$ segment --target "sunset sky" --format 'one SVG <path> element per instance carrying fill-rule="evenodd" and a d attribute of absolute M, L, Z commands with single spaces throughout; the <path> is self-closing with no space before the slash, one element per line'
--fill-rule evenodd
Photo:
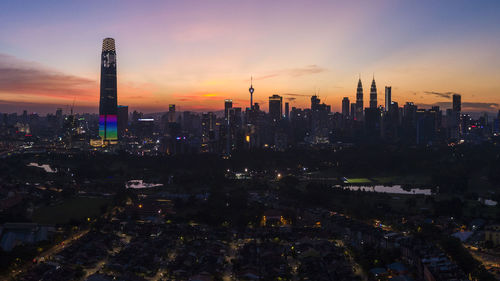
<path fill-rule="evenodd" d="M 336 111 L 340 111 L 341 98 L 345 96 L 354 101 L 358 75 L 362 78 L 367 106 L 371 79 L 374 74 L 378 88 L 379 103 L 383 104 L 384 85 L 393 86 L 393 99 L 401 105 L 408 100 L 421 106 L 440 105 L 448 108 L 451 93 L 461 93 L 464 111 L 498 111 L 500 102 L 500 1 L 441 0 L 407 1 L 395 0 L 373 1 L 258 0 L 196 1 L 185 0 L 171 1 L 41 1 L 5 0 L 0 2 L 0 112 L 20 112 L 24 109 L 45 114 L 75 102 L 77 112 L 98 112 L 101 43 L 103 38 L 112 37 L 116 39 L 118 76 L 118 103 L 143 112 L 166 111 L 171 102 L 181 110 L 209 111 L 222 109 L 225 98 L 232 98 L 235 106 L 248 107 L 250 76 L 254 77 L 254 100 L 267 110 L 267 98 L 273 94 L 281 94 L 292 106 L 309 107 L 311 94 L 316 93 Z"/>

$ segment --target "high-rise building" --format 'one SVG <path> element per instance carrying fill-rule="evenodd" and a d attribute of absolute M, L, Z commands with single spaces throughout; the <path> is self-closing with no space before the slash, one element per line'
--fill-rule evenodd
<path fill-rule="evenodd" d="M 377 92 L 376 83 L 374 77 L 373 78 L 370 90 L 370 108 L 377 108 Z"/>
<path fill-rule="evenodd" d="M 416 118 L 416 112 L 418 109 L 418 107 L 412 102 L 406 102 L 403 109 L 403 117 L 405 122 L 405 126 L 408 127 L 413 127 L 415 126 Z"/>
<path fill-rule="evenodd" d="M 356 97 L 356 118 L 358 121 L 362 121 L 363 119 L 363 89 L 361 80 L 359 79 L 357 88 Z"/>
<path fill-rule="evenodd" d="M 453 100 L 453 111 L 457 112 L 461 112 L 461 95 L 459 94 L 453 94 L 452 98 Z"/>
<path fill-rule="evenodd" d="M 269 114 L 272 120 L 275 122 L 280 120 L 282 116 L 282 97 L 278 95 L 274 95 L 269 97 Z"/>
<path fill-rule="evenodd" d="M 344 97 L 342 101 L 342 114 L 344 117 L 344 118 L 349 116 L 349 114 L 350 102 L 348 97 Z"/>
<path fill-rule="evenodd" d="M 385 89 L 385 110 L 386 112 L 390 110 L 391 103 L 392 101 L 392 96 L 391 98 L 392 92 L 391 94 L 392 87 L 390 86 L 386 86 Z"/>
<path fill-rule="evenodd" d="M 174 123 L 176 121 L 175 117 L 176 113 L 176 109 L 175 104 L 169 104 L 168 119 L 168 123 Z"/>
<path fill-rule="evenodd" d="M 368 137 L 377 138 L 380 136 L 381 116 L 381 114 L 380 109 L 370 107 L 365 109 L 364 123 L 365 127 L 365 132 Z"/>
<path fill-rule="evenodd" d="M 215 145 L 216 137 L 215 133 L 216 127 L 216 117 L 214 112 L 202 113 L 201 124 L 201 152 L 215 152 Z"/>
<path fill-rule="evenodd" d="M 356 117 L 357 112 L 356 103 L 351 103 L 350 108 L 350 116 L 352 120 L 354 120 L 358 117 Z"/>
<path fill-rule="evenodd" d="M 436 135 L 436 130 L 437 130 L 436 126 L 437 112 L 433 109 L 429 110 L 421 109 L 416 110 L 416 144 L 429 144 L 435 139 Z"/>
<path fill-rule="evenodd" d="M 500 133 L 500 110 L 499 110 L 496 118 L 494 119 L 493 124 L 493 133 L 497 134 Z"/>
<path fill-rule="evenodd" d="M 113 38 L 105 38 L 102 45 L 101 64 L 100 98 L 99 115 L 99 135 L 103 141 L 104 144 L 109 144 L 117 141 L 118 137 L 117 128 L 117 87 L 116 64 L 116 57 L 115 42 Z"/>
<path fill-rule="evenodd" d="M 319 109 L 320 102 L 320 98 L 319 100 L 318 96 L 314 95 L 311 98 L 311 110 L 314 111 L 315 111 Z"/>
<path fill-rule="evenodd" d="M 117 108 L 117 127 L 118 135 L 120 138 L 124 136 L 128 125 L 128 106 L 124 106 L 120 105 Z"/>
<path fill-rule="evenodd" d="M 289 119 L 289 103 L 287 102 L 285 102 L 285 117 L 288 121 Z"/>
<path fill-rule="evenodd" d="M 229 111 L 232 107 L 232 100 L 230 99 L 225 99 L 224 102 L 224 116 L 226 123 L 229 119 Z"/>

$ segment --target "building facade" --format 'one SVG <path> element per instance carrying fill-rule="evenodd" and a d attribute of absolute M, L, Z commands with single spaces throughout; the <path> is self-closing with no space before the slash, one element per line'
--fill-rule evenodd
<path fill-rule="evenodd" d="M 100 93 L 99 120 L 99 134 L 104 144 L 114 143 L 118 140 L 117 119 L 117 87 L 116 64 L 116 59 L 115 40 L 112 38 L 105 38 L 103 41 L 101 59 L 101 70 Z"/>

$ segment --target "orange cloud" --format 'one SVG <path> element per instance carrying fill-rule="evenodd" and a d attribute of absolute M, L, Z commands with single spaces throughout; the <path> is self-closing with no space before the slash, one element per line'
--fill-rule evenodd
<path fill-rule="evenodd" d="M 77 100 L 90 101 L 95 99 L 98 85 L 96 81 L 86 78 L 67 74 L 46 68 L 38 64 L 21 60 L 12 56 L 0 54 L 0 91 L 4 97 L 12 98 L 12 100 L 34 102 L 63 101 L 73 100 L 76 96 Z"/>

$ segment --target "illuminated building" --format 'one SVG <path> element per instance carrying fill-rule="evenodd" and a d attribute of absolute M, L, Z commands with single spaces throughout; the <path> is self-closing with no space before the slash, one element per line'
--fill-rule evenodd
<path fill-rule="evenodd" d="M 285 117 L 288 121 L 289 117 L 289 103 L 287 102 L 285 102 Z"/>
<path fill-rule="evenodd" d="M 230 99 L 225 99 L 224 104 L 224 117 L 226 121 L 226 123 L 229 119 L 229 111 L 232 107 L 232 100 Z"/>
<path fill-rule="evenodd" d="M 201 122 L 201 152 L 215 152 L 215 148 L 216 134 L 216 115 L 212 112 L 202 114 Z"/>
<path fill-rule="evenodd" d="M 113 38 L 105 38 L 103 41 L 101 59 L 101 71 L 100 94 L 99 119 L 99 135 L 105 144 L 116 143 L 118 138 L 117 125 L 117 87 L 116 64 L 116 59 L 115 42 Z"/>
<path fill-rule="evenodd" d="M 485 241 L 492 241 L 489 243 L 492 243 L 494 247 L 495 246 L 500 245 L 500 225 L 490 225 L 492 226 L 487 226 L 485 229 Z"/>
<path fill-rule="evenodd" d="M 136 132 L 135 132 L 138 137 L 145 138 L 151 138 L 155 130 L 155 120 L 152 118 L 139 118 L 136 123 Z"/>

